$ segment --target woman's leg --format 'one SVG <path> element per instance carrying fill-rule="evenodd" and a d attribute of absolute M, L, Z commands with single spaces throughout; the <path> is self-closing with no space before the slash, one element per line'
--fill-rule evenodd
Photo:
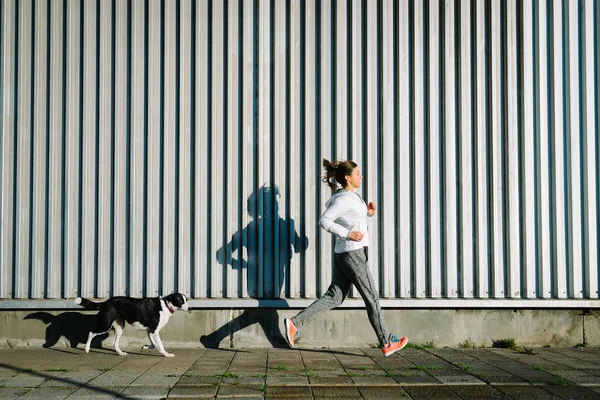
<path fill-rule="evenodd" d="M 363 248 L 345 253 L 336 254 L 335 257 L 339 259 L 340 264 L 344 264 L 346 274 L 350 280 L 356 287 L 365 303 L 370 322 L 374 329 L 380 344 L 383 346 L 390 341 L 391 336 L 384 322 L 379 302 L 379 296 L 377 287 L 368 267 L 367 261 L 368 259 L 367 252 L 367 248 Z"/>
<path fill-rule="evenodd" d="M 351 286 L 351 282 L 342 270 L 334 263 L 333 274 L 332 281 L 326 293 L 291 319 L 295 326 L 299 326 L 319 313 L 332 309 L 340 305 L 348 295 Z"/>

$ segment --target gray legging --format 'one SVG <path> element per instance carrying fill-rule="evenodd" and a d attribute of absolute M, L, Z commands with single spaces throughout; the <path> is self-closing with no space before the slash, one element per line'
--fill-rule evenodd
<path fill-rule="evenodd" d="M 326 293 L 291 319 L 296 326 L 301 325 L 314 316 L 320 313 L 337 307 L 344 301 L 348 294 L 352 284 L 357 288 L 365 303 L 370 322 L 374 329 L 380 343 L 382 347 L 390 341 L 390 335 L 384 322 L 379 302 L 379 295 L 367 263 L 368 257 L 366 247 L 348 252 L 334 254 L 334 264 L 332 281 Z"/>

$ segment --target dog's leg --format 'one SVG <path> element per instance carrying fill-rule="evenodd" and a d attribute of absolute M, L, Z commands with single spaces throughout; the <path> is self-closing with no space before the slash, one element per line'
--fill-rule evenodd
<path fill-rule="evenodd" d="M 116 323 L 114 323 L 115 335 L 114 348 L 117 353 L 121 356 L 123 356 L 127 355 L 127 353 L 120 350 L 119 345 L 119 340 L 123 332 L 123 327 L 120 322 L 121 321 L 116 321 Z"/>
<path fill-rule="evenodd" d="M 89 332 L 88 337 L 85 348 L 86 353 L 90 353 L 89 352 L 91 346 L 91 343 L 94 337 L 107 333 L 113 328 L 114 323 L 112 320 L 110 315 L 102 310 L 97 314 L 97 327 L 93 330 Z"/>
<path fill-rule="evenodd" d="M 156 347 L 154 343 L 151 335 L 149 331 L 147 331 L 148 336 L 150 343 L 150 345 L 146 345 L 141 348 L 144 350 L 151 350 L 155 348 Z"/>
<path fill-rule="evenodd" d="M 174 357 L 174 354 L 166 352 L 161 341 L 158 330 L 152 334 L 150 334 L 152 339 L 152 342 L 155 343 L 156 347 L 157 347 L 158 351 L 166 357 Z"/>

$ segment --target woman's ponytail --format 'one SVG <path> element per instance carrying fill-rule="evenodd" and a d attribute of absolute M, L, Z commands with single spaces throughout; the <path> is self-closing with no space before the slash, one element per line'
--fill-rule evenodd
<path fill-rule="evenodd" d="M 325 172 L 323 176 L 322 181 L 328 186 L 329 186 L 333 193 L 337 192 L 338 187 L 335 182 L 339 183 L 342 187 L 346 187 L 346 182 L 345 177 L 352 174 L 353 169 L 357 167 L 357 164 L 352 161 L 334 161 L 333 163 L 328 160 L 323 158 L 322 164 Z"/>

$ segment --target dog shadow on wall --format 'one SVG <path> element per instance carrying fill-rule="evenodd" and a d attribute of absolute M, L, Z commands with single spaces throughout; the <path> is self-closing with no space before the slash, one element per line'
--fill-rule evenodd
<path fill-rule="evenodd" d="M 217 261 L 223 265 L 230 265 L 232 269 L 237 269 L 240 277 L 245 273 L 248 295 L 258 301 L 259 308 L 247 308 L 241 314 L 208 335 L 204 335 L 199 339 L 205 347 L 217 348 L 224 338 L 230 339 L 229 347 L 233 347 L 233 334 L 250 326 L 259 323 L 272 347 L 282 347 L 286 344 L 279 327 L 279 316 L 276 309 L 267 307 L 267 300 L 280 298 L 281 293 L 285 291 L 290 268 L 290 262 L 294 254 L 305 251 L 308 246 L 308 238 L 298 236 L 293 219 L 284 219 L 279 216 L 279 191 L 277 187 L 263 186 L 248 197 L 247 210 L 252 220 L 245 228 L 233 234 L 231 240 L 217 251 Z M 258 295 L 262 288 L 262 296 Z"/>
<path fill-rule="evenodd" d="M 41 321 L 47 325 L 43 347 L 48 348 L 54 346 L 63 337 L 67 340 L 68 344 L 71 348 L 75 348 L 80 344 L 86 344 L 89 332 L 95 328 L 97 324 L 97 318 L 95 314 L 85 314 L 77 312 L 66 312 L 56 315 L 46 312 L 35 312 L 28 315 L 23 319 L 28 320 L 32 319 Z M 92 339 L 91 348 L 102 348 L 102 341 L 108 337 L 108 332 Z"/>

